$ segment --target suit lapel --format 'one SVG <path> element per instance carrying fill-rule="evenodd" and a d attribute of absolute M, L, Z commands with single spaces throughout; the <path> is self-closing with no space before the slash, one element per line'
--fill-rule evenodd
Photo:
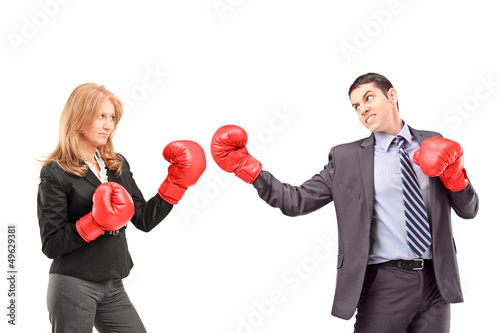
<path fill-rule="evenodd" d="M 373 211 L 374 199 L 374 134 L 364 140 L 358 148 L 358 152 L 360 159 L 361 170 L 367 205 L 367 209 L 371 217 Z"/>
<path fill-rule="evenodd" d="M 431 136 L 425 135 L 421 131 L 411 128 L 413 127 L 408 126 L 411 133 L 416 139 L 419 142 L 420 146 L 424 140 L 430 137 Z"/>
<path fill-rule="evenodd" d="M 85 179 L 92 184 L 97 187 L 102 183 L 99 179 L 90 168 L 89 168 L 87 172 L 83 178 Z M 108 169 L 107 170 L 108 181 L 113 182 L 119 183 L 123 186 L 116 176 L 113 171 L 112 171 Z"/>
<path fill-rule="evenodd" d="M 432 223 L 433 219 L 432 212 L 433 212 L 432 205 L 436 200 L 436 187 L 438 179 L 437 177 L 429 177 L 429 207 L 427 207 L 429 219 L 430 224 L 432 229 Z M 412 135 L 413 135 L 420 145 L 421 145 L 423 141 L 431 136 L 430 134 L 416 130 L 409 126 L 410 131 Z"/>
<path fill-rule="evenodd" d="M 85 179 L 96 187 L 100 185 L 101 183 L 97 176 L 94 173 L 89 167 L 86 173 L 83 178 Z"/>
<path fill-rule="evenodd" d="M 107 168 L 107 173 L 108 181 L 113 182 L 120 183 L 118 184 L 124 185 L 120 182 L 122 181 L 119 181 L 114 172 L 108 169 Z"/>

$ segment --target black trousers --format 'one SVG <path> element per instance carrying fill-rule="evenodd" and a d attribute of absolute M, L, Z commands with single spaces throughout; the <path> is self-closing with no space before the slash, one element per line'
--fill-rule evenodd
<path fill-rule="evenodd" d="M 361 333 L 448 333 L 450 329 L 450 304 L 444 301 L 438 289 L 435 278 L 433 266 L 429 265 L 422 270 L 415 271 L 377 265 L 368 265 L 361 296 L 358 306 L 354 332 Z"/>

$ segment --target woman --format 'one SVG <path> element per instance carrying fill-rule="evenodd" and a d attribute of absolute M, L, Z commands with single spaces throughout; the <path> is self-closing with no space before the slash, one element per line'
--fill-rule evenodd
<path fill-rule="evenodd" d="M 161 222 L 178 202 L 188 187 L 195 184 L 205 169 L 206 162 L 203 150 L 197 143 L 190 141 L 176 141 L 167 145 L 162 153 L 170 164 L 167 177 L 154 197 L 146 201 L 133 179 L 129 164 L 123 156 L 115 153 L 112 138 L 123 112 L 121 101 L 103 86 L 95 84 L 84 84 L 77 87 L 71 94 L 63 110 L 60 121 L 58 146 L 42 164 L 38 194 L 38 214 L 43 253 L 53 260 L 50 270 L 47 303 L 53 332 L 64 332 L 68 331 L 91 332 L 94 325 L 99 332 L 146 332 L 143 324 L 123 287 L 122 281 L 129 273 L 133 265 L 128 249 L 125 230 L 129 221 L 138 229 L 148 232 Z"/>

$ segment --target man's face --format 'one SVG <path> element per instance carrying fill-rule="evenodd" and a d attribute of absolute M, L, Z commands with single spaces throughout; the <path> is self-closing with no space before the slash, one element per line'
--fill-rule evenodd
<path fill-rule="evenodd" d="M 359 119 L 362 124 L 372 132 L 383 132 L 396 135 L 401 128 L 401 121 L 397 105 L 397 92 L 392 87 L 387 93 L 387 97 L 374 83 L 369 83 L 360 86 L 352 91 L 350 97 L 351 104 L 356 111 Z"/>

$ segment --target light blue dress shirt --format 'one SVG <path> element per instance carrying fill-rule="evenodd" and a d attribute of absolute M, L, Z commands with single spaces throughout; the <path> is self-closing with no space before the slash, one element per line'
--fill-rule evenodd
<path fill-rule="evenodd" d="M 409 248 L 407 241 L 405 217 L 403 202 L 402 183 L 398 147 L 394 140 L 395 136 L 381 132 L 375 132 L 374 163 L 374 206 L 372 218 L 370 251 L 368 264 L 374 264 L 397 259 L 411 260 L 419 257 Z M 410 158 L 414 170 L 417 175 L 426 207 L 429 216 L 429 179 L 413 161 L 413 155 L 420 146 L 411 134 L 405 122 L 403 127 L 399 134 L 406 139 L 405 148 Z M 431 259 L 431 246 L 421 258 Z"/>

